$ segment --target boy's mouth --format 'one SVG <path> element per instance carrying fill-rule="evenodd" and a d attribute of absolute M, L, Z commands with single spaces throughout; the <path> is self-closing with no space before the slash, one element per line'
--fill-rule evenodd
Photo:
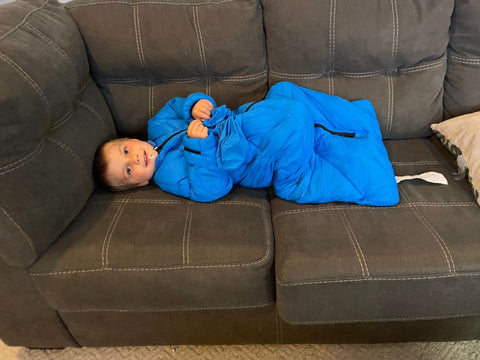
<path fill-rule="evenodd" d="M 145 166 L 148 167 L 149 160 L 145 150 L 144 151 L 144 158 Z"/>

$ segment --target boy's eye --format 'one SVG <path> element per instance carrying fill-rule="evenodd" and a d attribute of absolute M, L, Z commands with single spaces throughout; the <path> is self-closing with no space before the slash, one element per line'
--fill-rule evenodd
<path fill-rule="evenodd" d="M 127 155 L 128 155 L 129 151 L 128 153 L 128 148 L 124 148 L 124 154 Z"/>
<path fill-rule="evenodd" d="M 128 175 L 131 175 L 132 171 L 130 167 L 126 167 L 128 168 L 126 170 Z"/>

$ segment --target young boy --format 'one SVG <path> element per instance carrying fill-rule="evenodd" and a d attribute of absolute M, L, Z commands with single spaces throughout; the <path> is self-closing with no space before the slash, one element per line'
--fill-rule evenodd
<path fill-rule="evenodd" d="M 392 206 L 400 200 L 392 167 L 382 141 L 378 123 L 373 107 L 368 100 L 349 101 L 302 87 L 288 82 L 281 82 L 272 87 L 263 101 L 245 104 L 233 112 L 224 106 L 217 107 L 214 100 L 205 94 L 195 93 L 185 98 L 172 98 L 148 123 L 148 142 L 132 139 L 117 139 L 104 144 L 97 153 L 95 162 L 100 181 L 114 190 L 122 190 L 147 184 L 151 179 L 165 191 L 197 201 L 206 202 L 216 200 L 227 194 L 234 184 L 255 188 L 273 186 L 277 197 L 302 203 L 321 203 L 333 201 L 342 201 L 381 206 Z"/>

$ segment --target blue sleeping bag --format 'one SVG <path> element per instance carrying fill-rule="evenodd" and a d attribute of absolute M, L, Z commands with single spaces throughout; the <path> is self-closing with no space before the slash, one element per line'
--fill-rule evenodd
<path fill-rule="evenodd" d="M 234 184 L 255 188 L 273 186 L 277 197 L 302 203 L 320 203 L 339 201 L 381 206 L 392 206 L 400 200 L 392 167 L 382 141 L 378 122 L 372 105 L 368 100 L 349 101 L 287 82 L 279 82 L 272 87 L 263 101 L 245 104 L 233 112 L 225 106 L 217 107 L 214 100 L 205 94 L 195 93 L 185 98 L 173 98 L 148 123 L 149 142 L 160 147 L 155 164 L 154 182 L 165 191 L 197 201 L 206 202 L 215 200 L 227 194 Z M 190 110 L 199 99 L 208 99 L 215 107 L 209 119 L 202 123 L 210 129 L 206 139 L 190 138 L 185 133 L 192 119 Z"/>

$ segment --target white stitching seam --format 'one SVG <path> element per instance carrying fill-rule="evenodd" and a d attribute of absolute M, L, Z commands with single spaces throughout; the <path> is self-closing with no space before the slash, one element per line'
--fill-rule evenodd
<path fill-rule="evenodd" d="M 387 120 L 385 134 L 386 137 L 390 137 L 393 126 L 394 110 L 394 101 L 395 97 L 394 90 L 394 82 L 393 75 L 389 74 L 387 77 L 388 94 L 387 115 Z M 398 25 L 398 15 L 397 4 L 396 0 L 391 0 L 392 12 L 392 28 L 392 39 L 391 62 L 391 68 L 394 69 L 397 56 L 398 52 L 398 32 L 399 34 Z"/>
<path fill-rule="evenodd" d="M 216 307 L 204 307 L 188 308 L 166 309 L 140 309 L 142 310 L 134 309 L 89 309 L 73 310 L 57 309 L 57 311 L 66 313 L 89 312 L 132 312 L 130 311 L 139 312 L 168 312 L 172 311 L 174 312 L 181 311 L 204 310 L 208 310 L 239 309 L 247 309 L 262 308 L 270 306 L 274 304 L 273 302 L 266 303 L 255 305 L 238 306 Z"/>
<path fill-rule="evenodd" d="M 246 75 L 228 76 L 220 76 L 216 77 L 218 81 L 219 80 L 225 81 L 227 82 L 246 81 L 259 79 L 263 78 L 267 76 L 267 71 L 265 71 L 255 74 Z"/>
<path fill-rule="evenodd" d="M 362 273 L 362 276 L 366 277 L 370 277 L 368 266 L 364 254 L 356 237 L 352 227 L 344 210 L 345 209 L 340 210 L 342 221 L 348 236 L 352 244 L 355 251 L 356 256 L 360 265 Z"/>
<path fill-rule="evenodd" d="M 112 219 L 105 235 L 102 247 L 102 266 L 108 266 L 109 264 L 108 256 L 109 252 L 109 248 L 112 236 L 118 223 L 120 217 L 126 205 L 129 194 L 124 198 L 123 198 Z"/>
<path fill-rule="evenodd" d="M 329 52 L 330 68 L 329 70 L 330 74 L 328 79 L 329 81 L 329 94 L 332 95 L 335 93 L 334 84 L 334 80 L 333 75 L 335 68 L 335 44 L 336 38 L 335 40 L 336 12 L 336 0 L 331 0 L 330 6 L 329 37 Z"/>
<path fill-rule="evenodd" d="M 0 206 L 0 208 L 5 215 L 10 221 L 18 230 L 23 236 L 29 245 L 35 258 L 37 257 L 36 252 L 34 246 L 30 237 L 22 228 L 7 212 L 4 208 Z"/>
<path fill-rule="evenodd" d="M 342 72 L 338 74 L 349 78 L 367 78 L 383 75 L 381 71 L 373 71 L 369 72 L 356 73 L 352 72 Z"/>
<path fill-rule="evenodd" d="M 392 60 L 391 58 L 392 68 L 394 68 L 396 59 L 397 58 L 398 48 L 398 38 L 399 34 L 398 23 L 398 13 L 397 4 L 396 0 L 391 0 L 392 12 L 392 18 L 393 16 L 392 23 L 393 28 L 392 33 L 392 48 L 391 52 Z"/>
<path fill-rule="evenodd" d="M 453 55 L 449 55 L 448 58 L 451 62 L 462 64 L 473 65 L 480 65 L 480 59 L 476 59 L 464 57 Z"/>
<path fill-rule="evenodd" d="M 138 4 L 133 5 L 134 28 L 137 51 L 140 64 L 142 69 L 146 69 L 146 63 L 144 54 L 143 43 L 141 35 L 141 29 L 139 15 L 139 9 Z M 149 76 L 148 87 L 148 98 L 147 111 L 149 118 L 153 117 L 153 106 L 152 95 L 153 91 L 152 87 L 153 83 L 153 78 Z"/>
<path fill-rule="evenodd" d="M 267 70 L 259 73 L 246 75 L 222 76 L 218 76 L 212 77 L 219 81 L 232 82 L 249 81 L 263 78 L 267 76 Z M 134 77 L 130 78 L 110 78 L 98 79 L 97 81 L 102 84 L 114 84 L 135 83 L 139 83 L 144 82 L 147 80 L 155 82 L 156 77 Z M 159 82 L 167 84 L 188 84 L 200 81 L 203 79 L 200 77 L 193 77 L 195 78 L 174 79 L 170 79 L 166 78 L 162 79 L 159 79 Z"/>
<path fill-rule="evenodd" d="M 52 132 L 64 124 L 69 120 L 72 118 L 73 112 L 73 107 L 66 112 L 66 113 L 53 123 L 54 124 L 50 127 L 49 132 Z M 90 77 L 88 77 L 87 80 L 83 86 L 77 91 L 76 96 L 78 96 L 84 91 L 85 91 L 90 82 Z"/>
<path fill-rule="evenodd" d="M 33 26 L 29 23 L 25 22 L 26 27 L 29 29 L 50 45 L 55 49 L 65 58 L 67 62 L 71 64 L 74 69 L 76 70 L 76 68 L 73 61 L 67 53 L 57 44 L 51 39 L 49 38 L 43 33 L 38 29 Z"/>
<path fill-rule="evenodd" d="M 434 160 L 430 160 L 432 161 L 424 160 L 426 161 L 413 161 L 409 162 L 405 161 L 392 161 L 392 164 L 396 166 L 412 166 L 431 165 L 446 165 L 451 163 L 447 161 Z"/>
<path fill-rule="evenodd" d="M 319 78 L 324 78 L 330 76 L 329 72 L 319 73 L 290 73 L 274 71 L 273 70 L 269 72 L 270 75 L 292 79 L 296 79 L 311 80 Z"/>
<path fill-rule="evenodd" d="M 69 270 L 45 273 L 32 273 L 29 275 L 36 276 L 52 276 L 57 275 L 80 274 L 100 272 L 148 272 L 167 271 L 176 270 L 199 269 L 226 268 L 231 268 L 248 267 L 252 266 L 259 265 L 265 262 L 268 258 L 272 249 L 267 245 L 267 250 L 264 255 L 260 258 L 254 261 L 242 263 L 237 263 L 214 265 L 187 265 L 163 267 L 141 268 L 114 268 L 108 267 L 96 269 L 76 270 Z"/>
<path fill-rule="evenodd" d="M 97 79 L 98 82 L 102 84 L 113 84 L 134 83 L 139 83 L 144 82 L 149 79 L 151 78 L 149 77 L 134 77 L 130 78 L 111 78 Z M 175 84 L 180 83 L 184 83 L 186 84 L 195 82 L 201 80 L 200 76 L 195 78 L 175 79 L 161 79 L 161 81 L 163 81 L 167 83 L 171 83 L 170 82 Z"/>
<path fill-rule="evenodd" d="M 457 318 L 458 317 L 477 316 L 480 313 L 475 313 L 473 314 L 459 314 L 445 315 L 425 317 L 417 317 L 395 318 L 379 318 L 371 319 L 373 318 L 358 319 L 336 320 L 323 321 L 311 322 L 293 321 L 289 321 L 290 324 L 295 325 L 305 325 L 326 324 L 347 323 L 370 322 L 379 322 L 396 321 L 423 320 L 444 319 L 453 317 Z"/>
<path fill-rule="evenodd" d="M 100 272 L 144 272 L 167 271 L 174 270 L 197 269 L 228 268 L 227 269 L 242 267 L 247 267 L 259 265 L 263 265 L 266 261 L 271 261 L 269 258 L 272 251 L 271 243 L 268 241 L 269 227 L 267 226 L 267 212 L 262 210 L 262 215 L 264 222 L 264 231 L 265 235 L 264 240 L 266 246 L 266 250 L 262 257 L 256 260 L 248 262 L 210 265 L 185 265 L 156 268 L 116 268 L 106 267 L 97 269 L 77 270 L 71 270 L 43 273 L 31 273 L 30 276 L 50 276 L 59 275 L 80 274 Z M 109 255 L 104 256 L 105 250 L 110 244 L 105 244 L 110 241 L 109 238 L 119 220 L 114 218 L 120 217 L 116 214 L 122 211 L 121 206 L 131 202 L 126 197 L 120 205 L 108 229 L 104 239 L 104 243 L 102 247 L 102 265 L 107 266 L 105 258 Z M 226 204 L 234 203 L 236 202 L 226 202 Z M 264 208 L 264 206 L 260 206 L 259 207 Z"/>
<path fill-rule="evenodd" d="M 194 5 L 193 10 L 193 16 L 194 24 L 197 40 L 202 67 L 205 74 L 206 79 L 206 89 L 205 93 L 210 96 L 210 78 L 209 78 L 207 65 L 204 45 L 200 27 L 198 11 L 198 7 Z"/>
<path fill-rule="evenodd" d="M 392 79 L 391 75 L 387 75 L 387 90 L 388 95 L 387 102 L 387 112 L 385 128 L 385 137 L 389 137 L 391 131 L 391 127 L 392 107 L 392 95 L 393 97 L 392 91 L 393 93 Z"/>
<path fill-rule="evenodd" d="M 427 219 L 417 208 L 410 200 L 410 198 L 407 192 L 403 187 L 399 186 L 399 189 L 409 203 L 413 211 L 416 216 L 423 224 L 431 234 L 441 248 L 448 266 L 450 272 L 456 272 L 456 270 L 452 255 L 448 247 L 440 235 L 431 224 Z"/>
<path fill-rule="evenodd" d="M 311 80 L 328 77 L 330 74 L 329 72 L 319 73 L 309 73 L 301 74 L 280 72 L 274 71 L 270 71 L 270 75 L 278 77 L 286 78 L 290 79 Z M 403 74 L 422 71 L 435 69 L 443 66 L 446 60 L 443 58 L 441 59 L 429 64 L 418 65 L 408 68 L 398 70 L 399 75 Z M 360 72 L 356 73 L 352 72 L 341 72 L 337 71 L 335 75 L 353 78 L 365 78 L 383 76 L 390 76 L 390 71 L 382 71 Z"/>
<path fill-rule="evenodd" d="M 87 89 L 87 88 L 90 83 L 90 78 L 91 80 L 90 76 L 88 76 L 86 81 L 84 85 L 77 91 L 76 96 L 78 96 Z"/>
<path fill-rule="evenodd" d="M 33 151 L 22 158 L 13 162 L 13 163 L 7 165 L 0 168 L 0 175 L 3 175 L 17 169 L 33 160 L 40 154 L 44 147 L 44 142 L 43 140 L 38 143 L 38 144 Z"/>
<path fill-rule="evenodd" d="M 373 277 L 351 278 L 330 279 L 318 280 L 290 281 L 292 282 L 281 282 L 277 277 L 276 281 L 279 286 L 285 287 L 289 287 L 317 285 L 327 284 L 346 283 L 351 283 L 377 281 L 411 281 L 432 280 L 441 279 L 452 278 L 475 277 L 480 276 L 480 273 L 476 272 L 472 273 L 457 273 L 440 274 L 436 275 L 412 276 L 381 276 Z"/>
<path fill-rule="evenodd" d="M 190 202 L 187 200 L 172 200 L 150 199 L 137 199 L 129 198 L 128 202 L 136 204 L 184 204 Z M 203 203 L 202 206 L 230 205 L 234 205 L 251 206 L 260 208 L 264 208 L 264 205 L 258 203 L 243 201 L 230 201 L 217 201 L 210 203 Z M 112 199 L 114 200 L 102 201 L 97 201 L 94 200 L 88 203 L 91 205 L 96 205 L 109 204 L 117 202 L 122 202 L 124 199 Z"/>
<path fill-rule="evenodd" d="M 226 4 L 235 2 L 239 2 L 239 0 L 234 0 L 212 1 L 207 1 L 196 3 L 192 3 L 184 2 L 186 3 L 179 2 L 157 1 L 140 1 L 136 2 L 126 1 L 121 1 L 116 0 L 112 1 L 106 1 L 90 2 L 82 4 L 69 5 L 65 6 L 70 9 L 71 8 L 83 7 L 87 6 L 100 5 L 116 4 L 125 5 L 148 4 L 153 5 L 158 5 L 181 6 L 196 6 L 209 5 Z"/>
<path fill-rule="evenodd" d="M 105 121 L 95 109 L 89 105 L 77 99 L 75 102 L 85 108 L 92 113 L 98 119 L 103 126 L 106 132 L 106 133 L 110 133 L 105 122 Z"/>
<path fill-rule="evenodd" d="M 135 37 L 136 41 L 137 53 L 141 67 L 144 69 L 145 67 L 145 61 L 144 57 L 143 48 L 140 31 L 140 23 L 138 11 L 138 5 L 134 5 L 136 6 L 133 6 L 134 27 Z"/>
<path fill-rule="evenodd" d="M 411 202 L 403 204 L 398 204 L 394 206 L 390 207 L 377 207 L 357 205 L 353 206 L 343 205 L 345 206 L 331 206 L 311 208 L 300 209 L 292 210 L 287 210 L 276 213 L 273 217 L 274 220 L 282 216 L 297 214 L 310 213 L 328 211 L 335 211 L 343 209 L 354 210 L 359 210 L 366 211 L 364 210 L 379 211 L 383 210 L 390 211 L 395 210 L 399 208 L 408 208 L 413 205 L 417 207 L 478 207 L 478 203 L 471 201 L 473 202 L 451 202 L 453 203 L 445 202 L 436 203 L 418 202 Z"/>
<path fill-rule="evenodd" d="M 431 63 L 427 64 L 420 65 L 400 71 L 400 73 L 405 74 L 417 72 L 439 68 L 439 67 L 443 67 L 446 63 L 446 59 L 447 58 L 443 57 L 442 58 L 438 60 Z"/>
<path fill-rule="evenodd" d="M 69 109 L 61 118 L 54 122 L 52 126 L 49 128 L 49 132 L 53 132 L 55 130 L 60 127 L 69 120 L 70 120 L 73 114 L 73 108 L 69 108 Z"/>
<path fill-rule="evenodd" d="M 47 140 L 52 143 L 58 146 L 68 153 L 85 171 L 86 167 L 83 162 L 77 154 L 69 147 L 65 144 L 59 140 L 52 137 L 47 136 L 46 139 Z"/>
<path fill-rule="evenodd" d="M 0 53 L 0 58 L 2 59 L 15 69 L 32 87 L 45 105 L 48 115 L 49 119 L 51 116 L 51 108 L 49 103 L 48 100 L 40 87 L 16 62 L 2 53 Z"/>
<path fill-rule="evenodd" d="M 128 203 L 137 204 L 153 204 L 158 205 L 179 204 L 186 204 L 188 200 L 171 200 L 149 199 L 129 199 Z M 88 203 L 90 205 L 108 205 L 114 203 L 119 203 L 124 201 L 123 197 L 122 199 L 117 199 L 101 201 L 97 201 L 93 200 Z"/>
<path fill-rule="evenodd" d="M 263 257 L 254 261 L 242 263 L 235 264 L 235 263 L 228 264 L 212 265 L 184 265 L 164 267 L 140 268 L 114 268 L 108 267 L 96 269 L 76 270 L 69 270 L 45 273 L 32 273 L 29 275 L 36 276 L 51 276 L 56 275 L 79 274 L 101 272 L 150 272 L 165 271 L 176 270 L 199 269 L 226 268 L 231 268 L 248 267 L 258 265 L 263 263 L 267 258 L 271 250 L 268 246 L 267 251 Z"/>
<path fill-rule="evenodd" d="M 253 206 L 255 207 L 264 208 L 264 205 L 258 203 L 243 201 L 217 201 L 215 202 L 210 204 L 213 205 L 219 205 L 217 204 L 224 205 L 236 205 Z"/>
<path fill-rule="evenodd" d="M 49 0 L 46 0 L 40 7 L 31 11 L 25 15 L 24 19 L 13 28 L 11 29 L 0 37 L 0 41 L 7 37 L 9 34 L 17 30 L 27 21 L 29 17 L 35 13 L 40 11 L 48 4 Z"/>
<path fill-rule="evenodd" d="M 185 221 L 184 228 L 184 232 L 182 242 L 182 257 L 183 265 L 187 265 L 190 263 L 189 254 L 189 244 L 191 228 L 192 214 L 192 205 L 190 202 L 187 207 L 187 211 Z"/>
<path fill-rule="evenodd" d="M 150 76 L 149 87 L 149 118 L 152 118 L 154 115 L 154 79 L 156 79 L 152 76 L 151 78 Z"/>

